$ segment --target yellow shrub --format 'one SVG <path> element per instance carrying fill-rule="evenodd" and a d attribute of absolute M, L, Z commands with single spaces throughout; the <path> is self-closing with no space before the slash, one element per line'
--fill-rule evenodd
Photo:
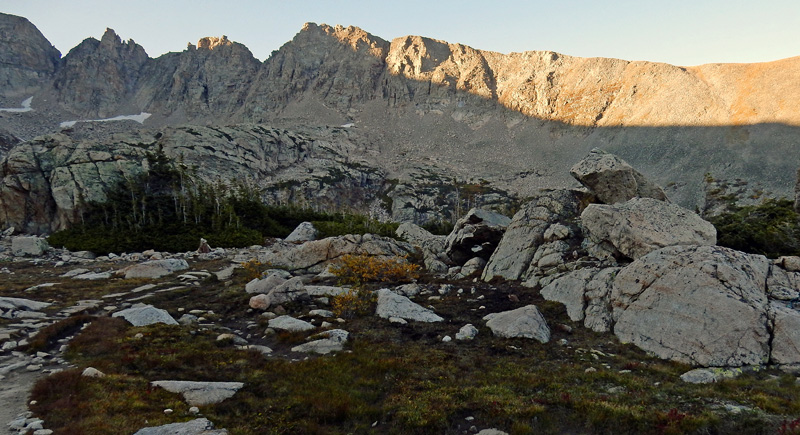
<path fill-rule="evenodd" d="M 356 286 L 362 286 L 369 282 L 406 282 L 418 278 L 418 265 L 408 262 L 406 257 L 384 257 L 364 255 L 352 255 L 348 254 L 341 257 L 338 263 L 331 268 L 331 272 L 338 278 L 342 284 L 348 284 Z"/>
<path fill-rule="evenodd" d="M 262 273 L 269 265 L 261 262 L 255 258 L 241 264 L 246 273 L 247 280 L 250 281 L 256 278 L 260 278 Z"/>
<path fill-rule="evenodd" d="M 335 296 L 331 300 L 331 308 L 336 317 L 351 318 L 360 315 L 365 315 L 369 313 L 375 301 L 376 297 L 373 293 L 365 289 L 357 287 L 353 287 L 348 292 Z"/>

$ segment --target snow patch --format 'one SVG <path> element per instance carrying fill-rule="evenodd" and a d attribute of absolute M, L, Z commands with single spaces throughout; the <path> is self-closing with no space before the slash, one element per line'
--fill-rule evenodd
<path fill-rule="evenodd" d="M 33 95 L 23 101 L 21 104 L 22 108 L 0 108 L 0 112 L 5 112 L 20 113 L 32 111 L 34 110 L 31 106 L 33 98 Z"/>
<path fill-rule="evenodd" d="M 141 124 L 148 118 L 151 116 L 151 113 L 142 112 L 137 115 L 122 115 L 110 118 L 89 120 L 85 120 L 65 121 L 60 123 L 60 127 L 65 128 L 71 127 L 80 122 L 106 122 L 110 121 L 131 120 L 138 122 Z"/>

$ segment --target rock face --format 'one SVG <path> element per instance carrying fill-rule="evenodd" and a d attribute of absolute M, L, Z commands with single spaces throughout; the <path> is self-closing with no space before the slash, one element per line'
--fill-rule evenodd
<path fill-rule="evenodd" d="M 61 56 L 59 51 L 48 42 L 38 29 L 25 18 L 0 13 L 0 69 L 0 99 L 11 102 L 13 97 L 21 97 L 19 101 L 31 95 L 50 80 L 55 71 Z"/>
<path fill-rule="evenodd" d="M 600 201 L 606 204 L 613 204 L 627 201 L 635 197 L 652 198 L 662 201 L 668 200 L 662 189 L 653 183 L 623 160 L 614 155 L 596 148 L 595 147 L 588 156 L 572 167 L 570 172 L 573 177 L 595 194 Z"/>
<path fill-rule="evenodd" d="M 619 272 L 614 282 L 612 294 L 613 303 L 614 333 L 624 342 L 630 342 L 660 357 L 703 366 L 735 366 L 764 364 L 770 359 L 768 303 L 765 288 L 769 271 L 769 261 L 762 256 L 750 255 L 717 246 L 674 246 L 655 251 L 639 259 Z"/>
<path fill-rule="evenodd" d="M 580 231 L 574 223 L 570 221 L 580 214 L 580 203 L 587 196 L 579 191 L 565 190 L 541 191 L 513 217 L 484 270 L 482 278 L 487 281 L 495 277 L 500 277 L 512 280 L 525 279 L 533 273 L 539 262 L 533 262 L 539 248 L 546 242 L 553 242 L 578 235 Z M 544 236 L 553 228 L 547 238 Z"/>
<path fill-rule="evenodd" d="M 581 215 L 581 221 L 587 237 L 591 242 L 607 250 L 612 256 L 617 255 L 635 259 L 661 247 L 676 245 L 716 245 L 716 230 L 712 224 L 702 219 L 695 213 L 676 205 L 649 198 L 634 198 L 622 204 L 612 205 L 590 204 Z"/>

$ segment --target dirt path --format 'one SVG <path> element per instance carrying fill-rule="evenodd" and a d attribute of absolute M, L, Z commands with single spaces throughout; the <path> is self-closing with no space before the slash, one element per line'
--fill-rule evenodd
<path fill-rule="evenodd" d="M 0 381 L 0 433 L 6 433 L 8 429 L 7 425 L 19 415 L 27 410 L 28 398 L 31 390 L 36 381 L 46 375 L 40 372 L 27 372 L 22 368 L 5 375 L 5 378 Z"/>

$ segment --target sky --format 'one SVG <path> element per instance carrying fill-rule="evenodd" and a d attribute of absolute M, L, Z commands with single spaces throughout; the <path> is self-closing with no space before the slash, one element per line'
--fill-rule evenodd
<path fill-rule="evenodd" d="M 170 51 L 181 51 L 202 37 L 227 35 L 229 39 L 245 44 L 259 60 L 263 60 L 298 33 L 305 22 L 352 25 L 387 40 L 408 35 L 419 35 L 501 53 L 548 50 L 579 57 L 605 57 L 662 62 L 684 66 L 723 62 L 763 62 L 800 55 L 800 0 L 606 0 L 532 0 L 528 1 L 482 0 L 405 0 L 401 2 L 381 0 L 368 1 L 348 0 L 226 0 L 2 0 L 0 12 L 23 16 L 29 19 L 63 55 L 87 37 L 100 38 L 108 26 L 124 40 L 133 39 L 153 58 Z"/>

